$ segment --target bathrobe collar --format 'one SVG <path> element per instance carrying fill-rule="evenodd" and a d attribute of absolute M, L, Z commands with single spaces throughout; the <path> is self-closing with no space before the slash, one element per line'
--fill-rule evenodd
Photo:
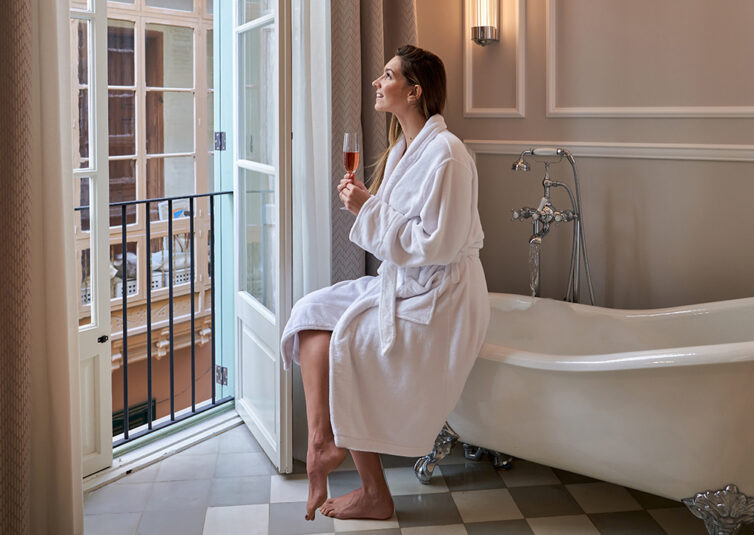
<path fill-rule="evenodd" d="M 405 135 L 402 134 L 398 141 L 389 154 L 383 179 L 383 184 L 378 191 L 383 199 L 388 200 L 392 190 L 408 168 L 421 156 L 428 145 L 439 134 L 447 129 L 444 119 L 441 115 L 435 114 L 429 118 L 411 145 L 406 149 Z M 383 262 L 380 267 L 381 281 L 381 288 L 379 302 L 379 329 L 381 354 L 385 355 L 392 347 L 395 339 L 395 313 L 397 294 L 397 267 L 389 262 Z M 393 176 L 398 177 L 392 181 Z"/>
<path fill-rule="evenodd" d="M 383 183 L 380 189 L 383 198 L 387 198 L 395 185 L 394 181 L 390 178 L 394 176 L 401 177 L 406 169 L 421 156 L 428 144 L 440 133 L 448 129 L 442 115 L 436 114 L 428 119 L 422 129 L 407 150 L 406 143 L 405 134 L 401 134 L 396 144 L 390 152 L 387 160 L 383 179 Z"/>

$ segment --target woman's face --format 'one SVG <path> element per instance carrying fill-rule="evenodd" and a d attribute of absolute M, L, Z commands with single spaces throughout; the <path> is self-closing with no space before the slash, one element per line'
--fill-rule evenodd
<path fill-rule="evenodd" d="M 376 89 L 375 111 L 389 112 L 400 115 L 403 110 L 408 108 L 412 105 L 409 99 L 413 86 L 409 85 L 406 79 L 401 72 L 401 61 L 399 57 L 395 56 L 385 65 L 382 75 L 372 82 L 372 86 Z"/>

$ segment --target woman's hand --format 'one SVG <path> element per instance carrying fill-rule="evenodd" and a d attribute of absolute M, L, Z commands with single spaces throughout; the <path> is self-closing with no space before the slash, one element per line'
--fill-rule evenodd
<path fill-rule="evenodd" d="M 355 179 L 354 175 L 347 173 L 337 186 L 339 193 L 339 197 L 346 209 L 357 216 L 361 208 L 371 195 L 368 191 L 364 183 Z"/>

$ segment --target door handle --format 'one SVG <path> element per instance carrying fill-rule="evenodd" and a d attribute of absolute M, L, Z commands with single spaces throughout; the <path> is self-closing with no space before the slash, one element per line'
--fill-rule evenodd
<path fill-rule="evenodd" d="M 99 337 L 98 336 L 97 342 L 101 344 L 106 342 L 110 339 L 109 338 L 107 335 L 103 335 Z"/>

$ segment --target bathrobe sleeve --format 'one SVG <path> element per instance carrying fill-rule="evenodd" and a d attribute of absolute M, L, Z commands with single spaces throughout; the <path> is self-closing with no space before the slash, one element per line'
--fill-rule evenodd
<path fill-rule="evenodd" d="M 471 222 L 473 177 L 468 165 L 454 159 L 449 159 L 442 163 L 415 193 L 418 203 L 425 198 L 417 217 L 408 217 L 380 198 L 373 196 L 363 205 L 351 229 L 350 240 L 382 260 L 386 260 L 400 267 L 413 267 L 438 264 L 449 264 L 454 260 L 466 243 Z"/>

